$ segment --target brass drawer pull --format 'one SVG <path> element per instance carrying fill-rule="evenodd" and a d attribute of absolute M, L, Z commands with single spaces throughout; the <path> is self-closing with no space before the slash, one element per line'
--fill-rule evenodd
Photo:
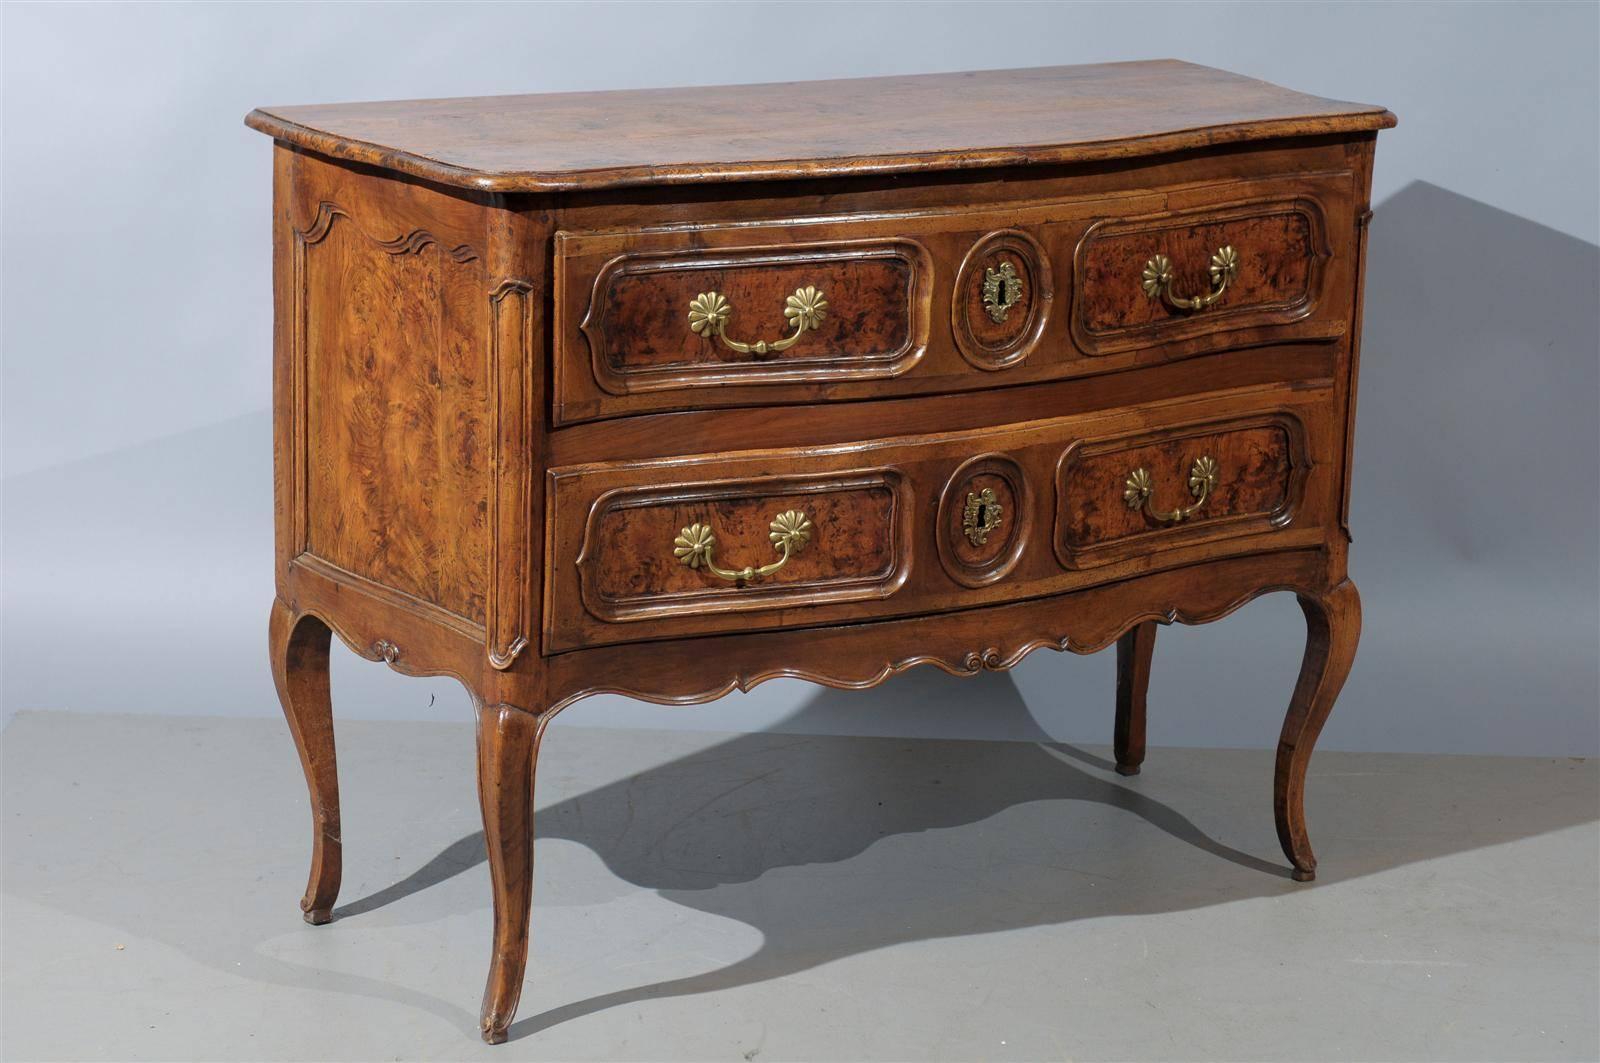
<path fill-rule="evenodd" d="M 1144 467 L 1134 468 L 1125 483 L 1124 500 L 1130 509 L 1143 509 L 1150 518 L 1165 523 L 1178 523 L 1190 517 L 1204 505 L 1217 485 L 1219 472 L 1217 462 L 1207 454 L 1195 459 L 1190 468 L 1188 484 L 1190 494 L 1196 499 L 1190 505 L 1163 512 L 1156 509 L 1151 505 L 1152 485 L 1149 472 Z"/>
<path fill-rule="evenodd" d="M 1189 297 L 1177 296 L 1172 290 L 1173 277 L 1171 261 L 1165 254 L 1157 254 L 1147 261 L 1142 274 L 1142 288 L 1148 297 L 1161 299 L 1174 309 L 1185 311 L 1196 311 L 1206 309 L 1220 300 L 1232 279 L 1237 276 L 1239 265 L 1237 252 L 1229 245 L 1224 245 L 1215 252 L 1210 260 L 1209 273 L 1212 289 L 1208 294 Z"/>
<path fill-rule="evenodd" d="M 776 561 L 760 567 L 750 566 L 737 570 L 723 569 L 714 562 L 715 536 L 708 524 L 695 523 L 683 528 L 674 542 L 674 552 L 680 563 L 693 569 L 701 568 L 724 580 L 740 582 L 758 581 L 776 572 L 784 566 L 792 556 L 804 548 L 811 535 L 812 524 L 802 511 L 790 510 L 779 514 L 770 524 L 770 540 L 782 556 Z"/>
<path fill-rule="evenodd" d="M 746 343 L 729 339 L 723 330 L 733 309 L 725 297 L 715 291 L 698 294 L 690 303 L 688 318 L 690 330 L 696 334 L 714 336 L 726 347 L 739 353 L 753 353 L 759 355 L 784 351 L 793 346 L 808 329 L 815 330 L 825 317 L 828 305 L 822 293 L 814 286 L 804 286 L 786 298 L 784 316 L 796 330 L 783 339 L 769 343 L 765 341 Z"/>

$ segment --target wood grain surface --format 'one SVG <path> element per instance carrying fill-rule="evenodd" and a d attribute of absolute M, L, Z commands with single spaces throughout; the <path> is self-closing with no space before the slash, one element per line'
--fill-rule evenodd
<path fill-rule="evenodd" d="M 768 179 L 1085 161 L 1292 135 L 1365 131 L 1393 126 L 1395 118 L 1381 107 L 1317 98 L 1231 73 L 1174 60 L 793 83 L 275 107 L 253 110 L 246 124 L 296 146 L 449 184 L 495 192 L 539 192 L 744 179 Z"/>
<path fill-rule="evenodd" d="M 1348 510 L 1362 276 L 1376 130 L 1395 124 L 1382 108 L 1318 99 L 1220 71 L 1168 61 L 780 85 L 271 108 L 246 120 L 279 139 L 273 153 L 275 598 L 268 632 L 272 670 L 307 782 L 313 825 L 312 866 L 301 908 L 314 924 L 331 919 L 343 860 L 328 669 L 330 639 L 405 674 L 456 677 L 478 707 L 479 788 L 496 917 L 480 1027 L 486 1041 L 506 1040 L 524 979 L 531 892 L 534 765 L 544 727 L 571 703 L 606 692 L 671 704 L 703 701 L 780 676 L 860 690 L 922 663 L 962 676 L 1012 667 L 1039 647 L 1086 653 L 1117 644 L 1116 767 L 1139 770 L 1156 623 L 1209 623 L 1268 591 L 1294 592 L 1307 615 L 1307 647 L 1279 740 L 1273 800 L 1277 832 L 1296 879 L 1316 874 L 1304 818 L 1308 760 L 1356 652 L 1361 605 L 1347 574 Z M 687 331 L 687 300 L 714 288 L 732 300 L 731 338 L 772 341 L 787 333 L 782 301 L 805 283 L 825 289 L 830 317 L 781 357 L 740 356 Z M 683 525 L 709 523 L 728 569 L 775 560 L 767 523 L 788 508 L 814 521 L 808 546 L 765 583 L 741 585 L 678 564 L 672 542 Z M 1211 308 L 1172 312 L 1140 289 L 1145 259 L 1170 256 L 1182 296 L 1207 290 L 1209 256 L 1224 242 L 1240 253 L 1240 273 Z M 1217 487 L 1187 520 L 1167 522 L 1126 506 L 1122 491 L 1133 467 L 1148 469 L 1159 511 L 1190 504 L 1189 467 L 1204 452 L 1219 463 Z M 983 272 L 1006 262 L 1025 280 L 1011 317 L 995 322 L 982 302 Z M 986 543 L 968 540 L 961 519 L 968 495 L 988 488 L 1003 514 Z"/>

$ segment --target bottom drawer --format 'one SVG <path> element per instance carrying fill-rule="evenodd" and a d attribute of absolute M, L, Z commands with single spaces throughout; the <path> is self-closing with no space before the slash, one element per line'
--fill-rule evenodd
<path fill-rule="evenodd" d="M 551 653 L 608 643 L 867 620 L 1037 596 L 1229 553 L 1313 546 L 1334 526 L 1337 460 L 1331 390 L 1280 387 L 1112 412 L 936 435 L 873 440 L 846 446 L 768 450 L 555 468 L 548 475 L 544 650 Z"/>

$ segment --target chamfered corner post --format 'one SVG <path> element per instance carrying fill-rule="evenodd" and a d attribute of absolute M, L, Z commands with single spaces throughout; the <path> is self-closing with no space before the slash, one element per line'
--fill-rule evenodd
<path fill-rule="evenodd" d="M 1114 751 L 1117 773 L 1126 776 L 1139 774 L 1146 751 L 1146 699 L 1157 628 L 1156 621 L 1145 621 L 1134 626 L 1118 640 L 1116 650 L 1117 676 Z"/>
<path fill-rule="evenodd" d="M 1317 864 L 1307 834 L 1304 807 L 1305 785 L 1308 764 L 1318 737 L 1350 671 L 1360 635 L 1361 605 L 1355 585 L 1346 578 L 1326 592 L 1298 596 L 1308 627 L 1307 647 L 1277 748 L 1274 787 L 1274 812 L 1280 843 L 1293 868 L 1292 877 L 1298 881 L 1313 881 Z"/>
<path fill-rule="evenodd" d="M 307 888 L 300 904 L 306 921 L 316 926 L 330 922 L 343 871 L 339 797 L 329 681 L 330 628 L 320 619 L 308 614 L 298 614 L 281 599 L 274 599 L 269 624 L 269 645 L 272 670 L 280 701 L 297 748 L 308 788 L 313 822 L 312 858 Z"/>

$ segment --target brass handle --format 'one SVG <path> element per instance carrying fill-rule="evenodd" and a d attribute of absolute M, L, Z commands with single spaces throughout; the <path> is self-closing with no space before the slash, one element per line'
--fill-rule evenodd
<path fill-rule="evenodd" d="M 1232 279 L 1237 276 L 1239 266 L 1237 252 L 1229 245 L 1224 245 L 1215 252 L 1210 260 L 1209 273 L 1212 289 L 1209 293 L 1190 297 L 1177 296 L 1172 289 L 1173 278 L 1171 261 L 1165 254 L 1157 254 L 1146 262 L 1142 275 L 1142 288 L 1148 297 L 1161 299 L 1174 309 L 1185 311 L 1196 311 L 1206 309 L 1220 300 Z"/>
<path fill-rule="evenodd" d="M 1207 454 L 1195 459 L 1190 468 L 1188 484 L 1190 494 L 1196 499 L 1192 504 L 1164 512 L 1156 509 L 1151 505 L 1152 485 L 1149 472 L 1143 467 L 1135 468 L 1125 482 L 1124 500 L 1130 509 L 1143 509 L 1148 517 L 1164 523 L 1178 523 L 1190 517 L 1204 505 L 1217 485 L 1219 472 L 1217 462 Z"/>
<path fill-rule="evenodd" d="M 729 339 L 724 330 L 732 309 L 726 298 L 716 291 L 701 293 L 691 300 L 688 317 L 690 330 L 696 334 L 714 336 L 725 346 L 737 352 L 761 355 L 784 351 L 793 346 L 807 330 L 814 330 L 825 317 L 828 305 L 822 293 L 814 286 L 804 286 L 786 298 L 784 316 L 796 330 L 790 335 L 774 342 L 760 341 L 746 343 Z"/>
<path fill-rule="evenodd" d="M 760 567 L 750 566 L 735 570 L 721 568 L 714 562 L 715 536 L 708 524 L 695 523 L 683 528 L 674 542 L 674 552 L 680 563 L 693 569 L 702 568 L 721 579 L 738 582 L 754 582 L 775 573 L 806 545 L 812 532 L 812 524 L 802 511 L 790 510 L 779 514 L 770 524 L 769 539 L 782 556 L 776 561 Z"/>

